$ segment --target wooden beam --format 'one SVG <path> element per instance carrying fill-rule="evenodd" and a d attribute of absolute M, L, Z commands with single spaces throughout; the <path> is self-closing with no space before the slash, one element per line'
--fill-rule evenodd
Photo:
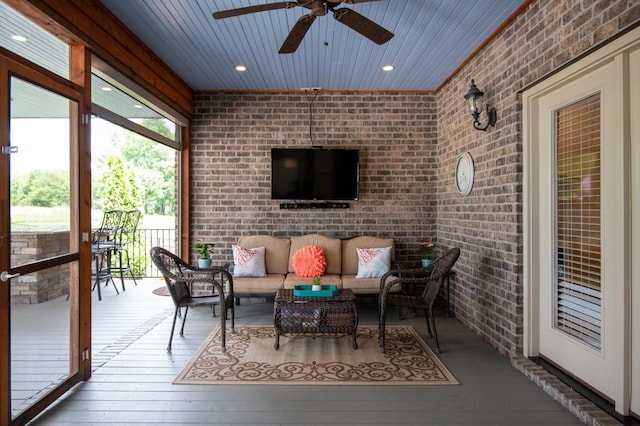
<path fill-rule="evenodd" d="M 183 260 L 189 262 L 190 245 L 189 236 L 191 235 L 190 226 L 190 190 L 191 186 L 190 159 L 191 154 L 189 132 L 187 128 L 182 128 L 181 143 L 182 141 L 182 150 L 178 153 L 180 161 L 177 185 L 180 189 L 180 222 L 179 226 L 180 238 L 180 255 Z"/>
<path fill-rule="evenodd" d="M 172 106 L 180 113 L 189 118 L 193 115 L 193 94 L 191 88 L 118 19 L 99 0 L 6 0 L 9 5 L 63 39 L 74 39 L 90 48 L 95 54 L 114 67 L 126 77 L 138 84 L 163 101 Z"/>
<path fill-rule="evenodd" d="M 91 362 L 92 358 L 91 347 L 92 286 L 91 271 L 92 256 L 91 237 L 91 207 L 92 203 L 91 192 L 91 120 L 87 120 L 80 127 L 76 148 L 78 152 L 77 180 L 71 180 L 77 183 L 77 197 L 73 198 L 79 203 L 75 210 L 79 216 L 77 222 L 80 235 L 76 236 L 80 260 L 77 264 L 77 272 L 70 277 L 80 281 L 70 287 L 70 310 L 73 314 L 77 308 L 78 316 L 72 315 L 77 324 L 72 324 L 72 330 L 77 330 L 79 334 L 72 342 L 77 342 L 77 350 L 72 350 L 72 356 L 78 356 L 77 361 L 82 379 L 87 380 L 91 375 Z M 91 101 L 90 103 L 91 83 L 90 67 L 91 61 L 90 52 L 82 45 L 71 46 L 70 75 L 73 82 L 84 88 L 83 101 L 80 105 L 80 114 L 90 118 L 91 112 Z M 90 355 L 83 359 L 82 354 L 86 350 Z M 82 237 L 83 233 L 87 235 L 87 240 Z"/>
<path fill-rule="evenodd" d="M 10 345 L 10 295 L 9 282 L 0 282 L 0 342 L 2 346 L 0 353 L 0 425 L 11 424 L 11 409 L 10 404 L 11 398 L 10 353 L 8 349 Z M 0 211 L 4 213 L 0 214 L 0 271 L 7 271 L 9 266 L 10 251 L 8 235 L 4 235 L 9 229 L 9 217 L 3 212 L 9 212 L 9 159 L 9 155 L 0 155 Z M 8 128 L 9 124 L 8 118 L 9 114 L 9 101 L 0 102 L 0 146 L 8 146 L 7 138 L 9 134 Z M 7 61 L 0 55 L 0 93 L 4 94 L 9 93 L 9 75 Z"/>

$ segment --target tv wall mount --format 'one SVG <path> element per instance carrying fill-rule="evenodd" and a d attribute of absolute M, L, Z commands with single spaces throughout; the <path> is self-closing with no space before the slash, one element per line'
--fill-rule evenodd
<path fill-rule="evenodd" d="M 280 209 L 344 209 L 349 208 L 349 203 L 341 202 L 305 202 L 301 203 L 293 202 L 287 203 L 280 203 Z"/>

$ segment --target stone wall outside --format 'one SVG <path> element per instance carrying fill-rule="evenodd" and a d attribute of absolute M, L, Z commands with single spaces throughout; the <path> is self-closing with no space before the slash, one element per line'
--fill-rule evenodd
<path fill-rule="evenodd" d="M 40 303 L 69 293 L 69 265 L 62 265 L 18 277 L 11 280 L 10 291 L 11 304 L 33 304 Z M 64 230 L 59 232 L 19 232 L 11 234 L 11 265 L 18 265 L 63 254 L 69 253 L 69 232 Z"/>

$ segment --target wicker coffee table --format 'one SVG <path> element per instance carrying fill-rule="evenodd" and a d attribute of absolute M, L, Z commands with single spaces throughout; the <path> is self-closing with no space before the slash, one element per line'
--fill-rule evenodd
<path fill-rule="evenodd" d="M 356 333 L 358 324 L 358 316 L 355 302 L 356 298 L 351 289 L 340 289 L 338 294 L 333 297 L 294 297 L 292 289 L 281 289 L 277 291 L 274 303 L 274 326 L 276 333 L 275 349 L 279 349 L 279 338 L 281 334 L 308 334 L 312 335 L 319 334 L 335 334 L 339 335 L 348 334 L 352 335 L 353 348 L 357 349 Z"/>

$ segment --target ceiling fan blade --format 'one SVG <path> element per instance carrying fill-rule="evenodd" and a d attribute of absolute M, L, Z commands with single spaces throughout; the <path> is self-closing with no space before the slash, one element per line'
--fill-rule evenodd
<path fill-rule="evenodd" d="M 295 7 L 298 5 L 296 2 L 289 1 L 285 2 L 282 2 L 251 6 L 215 12 L 212 14 L 215 19 L 222 19 L 241 15 L 259 12 L 281 9 L 287 9 Z"/>
<path fill-rule="evenodd" d="M 310 27 L 312 25 L 316 18 L 313 14 L 307 14 L 300 17 L 292 29 L 280 48 L 279 53 L 282 54 L 292 53 L 296 51 Z"/>
<path fill-rule="evenodd" d="M 376 43 L 382 45 L 394 37 L 394 34 L 362 15 L 351 9 L 344 8 L 334 10 L 334 18 L 338 21 L 346 25 Z"/>

